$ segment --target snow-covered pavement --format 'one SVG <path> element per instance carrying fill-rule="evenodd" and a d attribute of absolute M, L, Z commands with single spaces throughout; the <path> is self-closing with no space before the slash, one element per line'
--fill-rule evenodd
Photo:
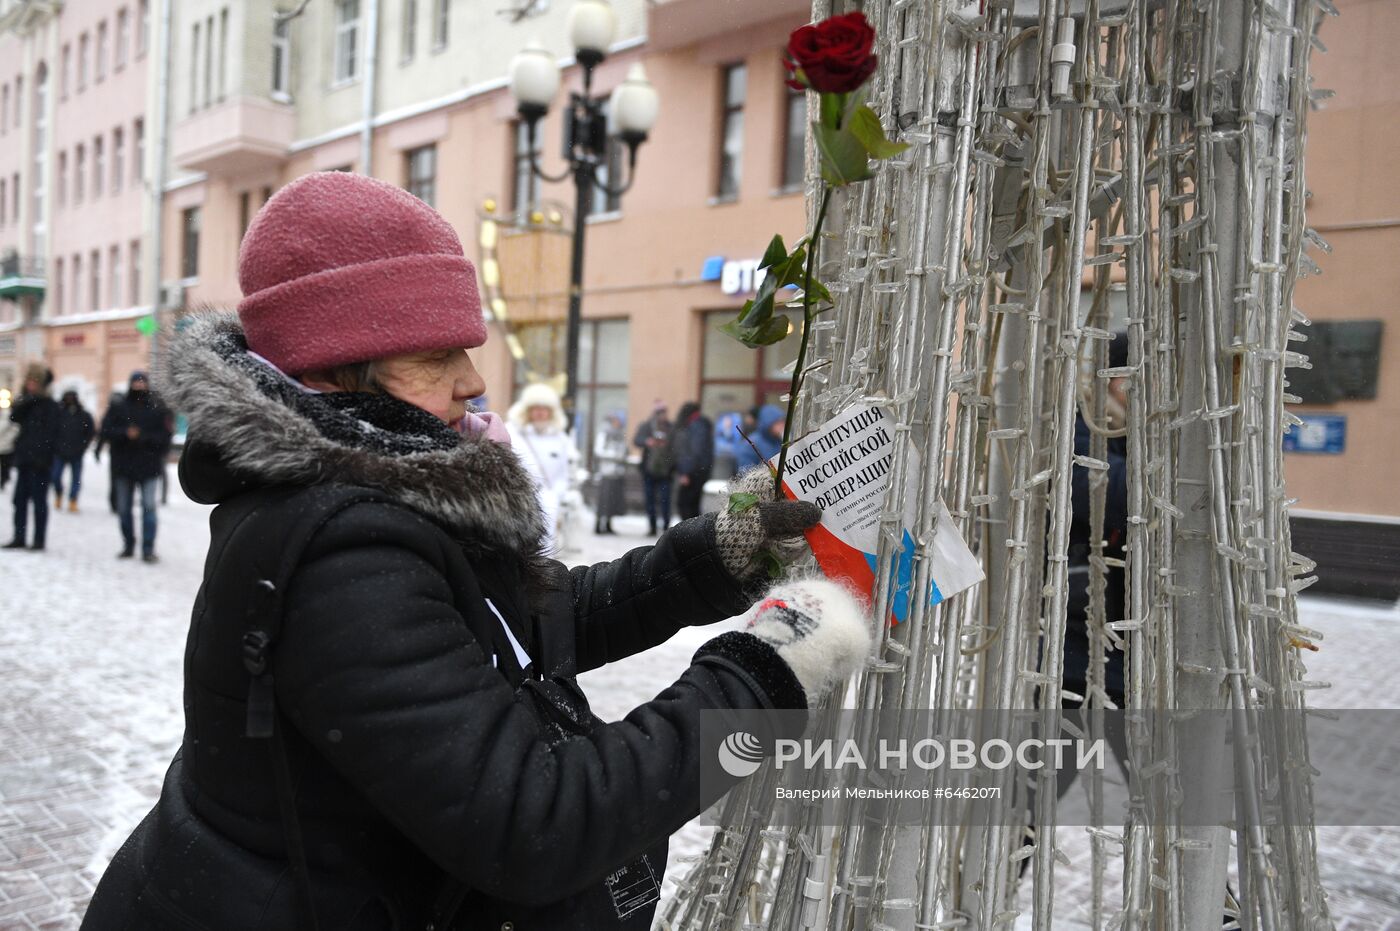
<path fill-rule="evenodd" d="M 159 564 L 115 559 L 121 543 L 115 519 L 106 508 L 106 465 L 88 461 L 80 514 L 51 513 L 47 553 L 0 552 L 0 662 L 6 694 L 0 706 L 0 929 L 75 929 L 95 880 L 116 848 L 150 807 L 181 732 L 181 665 L 186 627 L 206 551 L 208 509 L 184 499 L 171 472 L 170 503 L 160 510 Z M 1400 655 L 1400 615 L 1393 611 L 1312 599 L 1305 603 L 1306 624 L 1325 632 L 1324 648 L 1309 664 L 1316 678 L 1334 682 L 1332 691 L 1312 694 L 1317 706 L 1363 708 L 1400 707 L 1400 678 L 1394 675 L 1394 658 Z M 1400 829 L 1322 828 L 1317 832 L 1339 929 L 1400 929 Z M 688 629 L 654 651 L 585 675 L 581 681 L 599 715 L 611 721 L 655 695 L 683 671 L 695 649 L 719 629 Z M 645 541 L 643 517 L 615 519 L 618 536 L 584 537 L 576 562 L 608 560 Z M 1082 908 L 1084 884 L 1073 869 L 1057 872 L 1065 884 L 1057 895 L 1057 927 L 1075 927 Z M 692 823 L 673 839 L 671 879 L 683 868 L 675 858 L 703 850 L 708 831 Z M 1087 863 L 1087 842 L 1068 836 L 1060 844 L 1080 869 Z M 8 532 L 8 488 L 0 515 Z"/>

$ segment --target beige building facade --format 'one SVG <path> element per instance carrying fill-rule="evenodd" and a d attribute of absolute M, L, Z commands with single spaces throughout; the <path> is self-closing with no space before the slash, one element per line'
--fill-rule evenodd
<path fill-rule="evenodd" d="M 474 4 L 453 4 L 447 48 L 435 49 L 434 3 L 394 1 L 380 4 L 376 81 L 367 149 L 364 110 L 367 54 L 348 52 L 350 42 L 370 42 L 367 2 L 312 6 L 289 27 L 291 83 L 285 96 L 272 91 L 277 70 L 246 49 L 235 55 L 224 101 L 215 93 L 204 108 L 202 71 L 177 49 L 172 72 L 194 74 L 199 100 L 191 107 L 189 90 L 174 92 L 171 175 L 164 212 L 167 280 L 181 280 L 186 307 L 237 304 L 236 247 L 253 213 L 278 187 L 309 171 L 371 167 L 369 173 L 418 193 L 453 223 L 496 301 L 490 341 L 478 354 L 492 406 L 503 410 L 528 373 L 562 372 L 573 186 L 530 179 L 526 144 L 504 79 L 511 57 L 528 42 L 539 41 L 565 64 L 564 85 L 539 130 L 535 150 L 546 173 L 561 172 L 562 105 L 581 79 L 567 44 L 568 3 L 536 4 L 517 20 Z M 810 16 L 805 0 L 715 3 L 710 0 L 675 0 L 664 4 L 614 3 L 619 28 L 612 53 L 594 74 L 594 91 L 608 92 L 639 62 L 662 98 L 659 122 L 640 150 L 635 184 L 618 200 L 599 194 L 587 221 L 580 401 L 585 436 L 606 412 L 621 411 L 635 425 L 659 398 L 674 408 L 698 396 L 711 411 L 745 408 L 783 393 L 782 357 L 762 358 L 714 331 L 753 292 L 753 266 L 774 231 L 794 238 L 803 230 L 801 139 L 806 102 L 786 89 L 781 54 L 789 32 Z M 230 19 L 230 31 L 252 48 L 272 41 L 273 7 L 251 3 Z M 192 38 L 222 21 L 222 6 L 181 3 L 177 45 L 205 54 Z M 614 183 L 626 179 L 623 165 L 613 161 Z M 412 43 L 404 38 L 407 24 L 417 24 Z M 347 60 L 359 62 L 345 84 Z"/>

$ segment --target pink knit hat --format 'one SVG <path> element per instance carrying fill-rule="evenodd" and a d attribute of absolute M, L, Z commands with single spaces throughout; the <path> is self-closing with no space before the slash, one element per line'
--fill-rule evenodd
<path fill-rule="evenodd" d="M 480 346 L 487 340 L 475 272 L 450 224 L 418 198 L 382 181 L 345 172 L 319 172 L 300 177 L 278 192 L 258 213 L 243 239 L 239 260 L 239 283 L 245 296 L 238 309 L 249 348 L 291 375 L 405 353 Z"/>

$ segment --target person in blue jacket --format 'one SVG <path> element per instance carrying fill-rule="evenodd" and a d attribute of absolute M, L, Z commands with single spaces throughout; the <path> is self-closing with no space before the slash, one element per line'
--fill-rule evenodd
<path fill-rule="evenodd" d="M 780 453 L 785 412 L 778 405 L 766 404 L 757 409 L 755 416 L 755 425 L 749 436 L 753 445 L 741 442 L 742 447 L 739 452 L 738 469 L 741 473 L 747 469 L 760 464 L 760 455 L 763 461 L 770 461 Z"/>

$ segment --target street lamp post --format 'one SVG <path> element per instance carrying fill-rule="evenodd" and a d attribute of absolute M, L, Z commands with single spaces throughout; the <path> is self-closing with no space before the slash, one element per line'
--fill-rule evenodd
<path fill-rule="evenodd" d="M 531 172 L 551 184 L 573 178 L 576 191 L 572 246 L 566 352 L 566 383 L 563 402 L 572 429 L 576 404 L 585 232 L 585 221 L 596 189 L 618 198 L 630 188 L 634 179 L 637 150 L 655 123 L 659 101 L 640 64 L 633 64 L 625 80 L 606 98 L 592 95 L 593 70 L 604 60 L 617 23 L 607 0 L 578 0 L 570 11 L 569 30 L 577 61 L 582 69 L 582 92 L 571 92 L 565 122 L 564 153 L 569 169 L 556 175 L 547 174 L 538 163 L 535 148 L 537 128 L 559 86 L 559 68 L 552 54 L 534 42 L 517 53 L 510 66 L 510 88 L 522 120 L 526 121 Z M 628 147 L 627 183 L 613 187 L 614 179 L 600 180 L 598 166 L 605 163 L 610 138 L 615 136 Z"/>

